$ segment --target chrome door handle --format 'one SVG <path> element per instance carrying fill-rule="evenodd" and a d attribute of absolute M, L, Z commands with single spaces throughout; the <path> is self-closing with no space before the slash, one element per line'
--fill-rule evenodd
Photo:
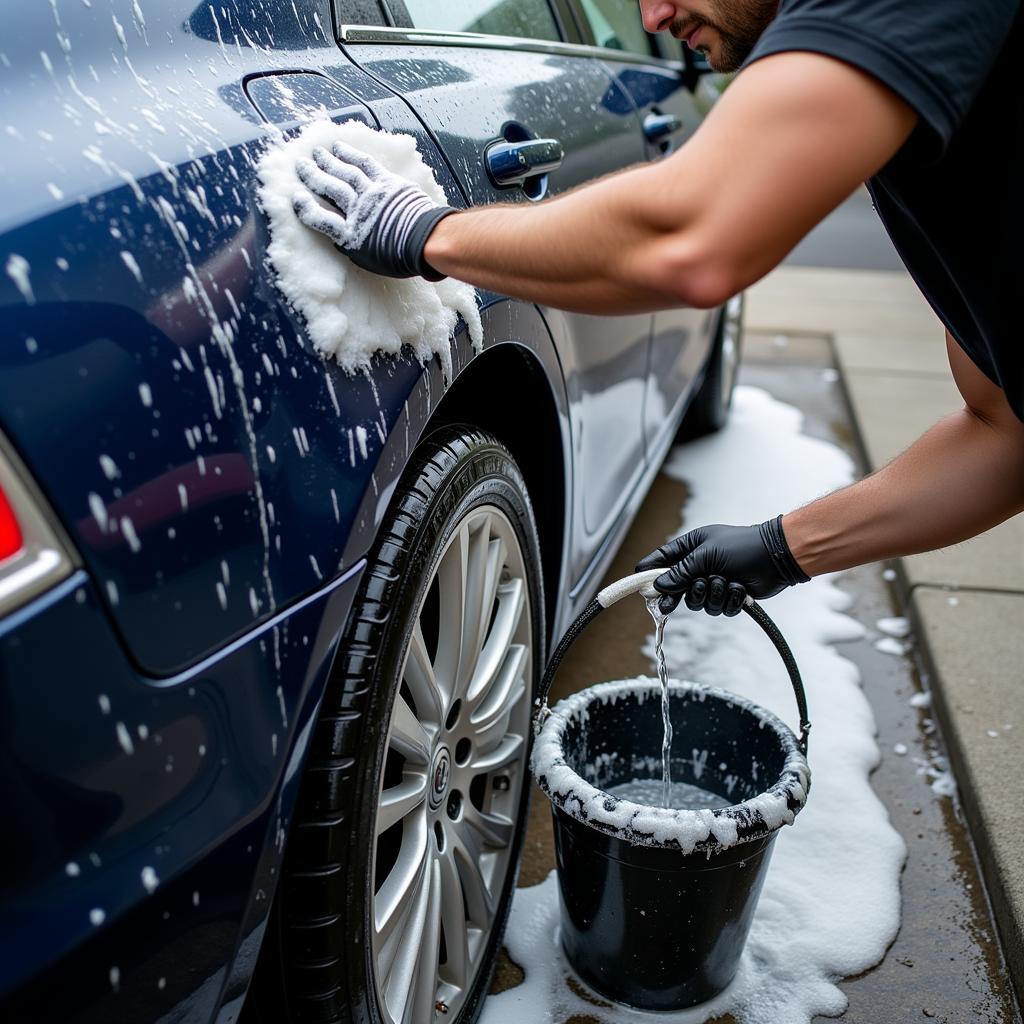
<path fill-rule="evenodd" d="M 558 168 L 564 160 L 564 150 L 558 139 L 532 139 L 519 142 L 495 142 L 485 151 L 485 165 L 492 180 L 498 186 L 523 185 L 527 179 L 545 174 Z"/>
<path fill-rule="evenodd" d="M 657 142 L 682 129 L 683 123 L 681 119 L 675 115 L 650 112 L 643 118 L 643 130 L 646 140 L 652 143 Z"/>

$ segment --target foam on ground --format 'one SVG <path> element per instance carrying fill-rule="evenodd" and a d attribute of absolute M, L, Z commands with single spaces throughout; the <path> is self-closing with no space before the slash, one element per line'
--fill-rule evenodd
<path fill-rule="evenodd" d="M 604 1024 L 699 1024 L 728 1012 L 743 1024 L 807 1024 L 817 1015 L 839 1016 L 848 1003 L 836 981 L 877 965 L 897 933 L 900 917 L 899 876 L 907 850 L 869 784 L 869 774 L 880 759 L 873 714 L 862 691 L 857 668 L 836 651 L 835 642 L 864 636 L 864 628 L 844 613 L 850 602 L 830 578 L 816 578 L 765 603 L 795 652 L 807 690 L 812 724 L 809 754 L 815 786 L 795 826 L 780 832 L 737 978 L 717 999 L 693 1010 L 672 1014 L 645 1014 L 619 1007 L 605 1009 L 580 997 L 567 983 L 571 970 L 562 954 L 557 934 L 559 914 L 555 875 L 539 886 L 517 890 L 505 939 L 510 955 L 525 970 L 524 984 L 487 999 L 481 1024 L 561 1024 L 574 1014 Z M 738 388 L 731 423 L 721 434 L 675 449 L 665 470 L 691 487 L 683 529 L 707 523 L 755 523 L 852 481 L 855 468 L 837 446 L 801 435 L 801 413 L 756 389 Z M 665 648 L 671 675 L 733 690 L 765 706 L 796 728 L 799 721 L 786 671 L 767 638 L 747 618 L 725 619 L 692 614 L 683 607 L 667 621 Z"/>
<path fill-rule="evenodd" d="M 423 364 L 437 355 L 447 381 L 452 377 L 450 339 L 462 314 L 475 349 L 482 348 L 482 326 L 474 288 L 451 278 L 432 283 L 421 278 L 389 279 L 360 269 L 338 251 L 331 240 L 301 224 L 293 212 L 292 197 L 302 186 L 295 171 L 297 159 L 312 159 L 312 148 L 343 141 L 373 156 L 391 171 L 417 183 L 436 203 L 451 203 L 417 149 L 413 136 L 375 130 L 356 120 L 337 124 L 327 119 L 308 123 L 297 135 L 271 144 L 259 162 L 260 202 L 269 222 L 272 239 L 267 251 L 274 279 L 291 306 L 304 318 L 310 339 L 322 355 L 335 358 L 347 373 L 367 370 L 375 353 L 397 354 L 407 345 Z"/>

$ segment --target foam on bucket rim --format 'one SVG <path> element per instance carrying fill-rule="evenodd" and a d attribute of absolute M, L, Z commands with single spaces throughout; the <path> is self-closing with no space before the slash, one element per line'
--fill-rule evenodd
<path fill-rule="evenodd" d="M 606 705 L 631 696 L 641 703 L 649 697 L 660 696 L 660 682 L 644 677 L 629 680 L 599 683 L 559 701 L 550 711 L 536 739 L 530 765 L 539 786 L 553 804 L 578 821 L 632 845 L 679 849 L 684 855 L 698 850 L 712 852 L 762 837 L 793 821 L 805 803 L 810 783 L 810 768 L 793 732 L 776 715 L 746 698 L 719 688 L 684 682 L 672 682 L 669 689 L 687 693 L 700 702 L 710 696 L 746 710 L 775 732 L 787 753 L 779 779 L 766 791 L 734 805 L 719 809 L 684 810 L 649 806 L 615 798 L 585 780 L 564 760 L 562 739 L 570 723 L 587 717 L 589 706 L 597 700 Z"/>

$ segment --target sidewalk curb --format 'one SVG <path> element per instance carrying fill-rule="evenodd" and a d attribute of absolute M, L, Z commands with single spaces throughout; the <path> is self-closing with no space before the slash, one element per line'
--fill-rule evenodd
<path fill-rule="evenodd" d="M 917 656 L 932 695 L 932 710 L 941 728 L 961 803 L 982 872 L 1013 987 L 1020 1003 L 1024 988 L 1024 901 L 1020 897 L 1020 879 L 1012 861 L 1015 837 L 1018 852 L 1024 835 L 995 822 L 986 804 L 994 799 L 1012 800 L 1020 788 L 993 778 L 978 735 L 969 736 L 968 719 L 975 717 L 958 704 L 959 697 L 947 674 L 943 672 L 930 634 L 943 628 L 932 607 L 940 594 L 946 600 L 993 599 L 1020 604 L 1024 609 L 1024 594 L 999 594 L 978 591 L 970 593 L 918 585 L 907 590 L 907 610 L 918 641 Z M 1018 661 L 1024 648 L 1024 639 L 1005 633 L 990 649 L 990 666 L 1003 660 Z M 906 582 L 901 565 L 897 571 L 900 584 Z M 1017 828 L 1024 819 L 1024 806 L 1021 806 Z M 1001 737 L 992 737 L 989 742 L 998 743 Z M 980 727 L 972 721 L 976 735 Z"/>

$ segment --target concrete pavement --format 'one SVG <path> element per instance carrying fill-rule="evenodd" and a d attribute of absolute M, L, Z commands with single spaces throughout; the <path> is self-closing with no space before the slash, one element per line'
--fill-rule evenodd
<path fill-rule="evenodd" d="M 904 558 L 896 565 L 901 597 L 916 626 L 923 668 L 930 682 L 934 706 L 945 736 L 962 803 L 978 851 L 1017 997 L 1024 995 L 1024 619 L 1024 516 L 1019 516 L 983 536 L 946 550 Z M 748 292 L 747 330 L 789 336 L 807 334 L 830 336 L 869 468 L 878 468 L 913 442 L 925 429 L 960 405 L 946 362 L 942 328 L 905 272 L 841 270 L 787 266 L 775 272 Z"/>

